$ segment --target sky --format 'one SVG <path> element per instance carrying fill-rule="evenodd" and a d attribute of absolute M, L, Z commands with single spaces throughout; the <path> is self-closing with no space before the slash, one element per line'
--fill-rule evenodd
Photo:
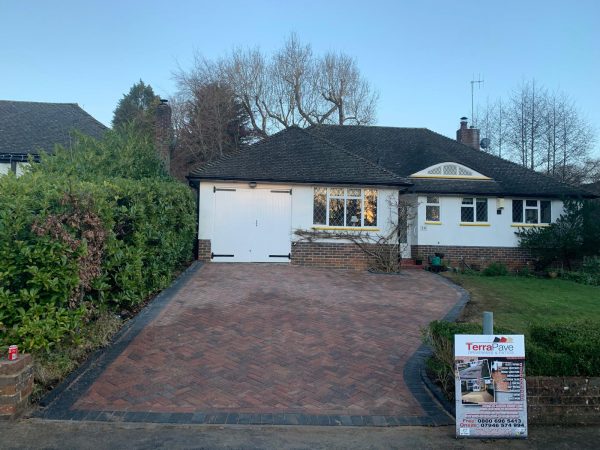
<path fill-rule="evenodd" d="M 600 135 L 600 1 L 507 0 L 405 1 L 311 1 L 296 2 L 272 1 L 228 1 L 82 0 L 26 1 L 0 0 L 0 99 L 77 103 L 98 120 L 109 126 L 116 103 L 140 79 L 151 85 L 158 95 L 167 98 L 176 91 L 173 73 L 177 68 L 190 69 L 195 52 L 209 58 L 217 58 L 237 47 L 259 47 L 267 53 L 277 50 L 292 31 L 303 41 L 311 44 L 314 52 L 341 51 L 355 58 L 362 73 L 380 94 L 377 125 L 408 127 L 425 127 L 453 138 L 461 116 L 471 116 L 471 80 L 481 77 L 485 82 L 475 92 L 475 103 L 507 96 L 524 81 L 533 79 L 550 90 L 561 90 L 568 94 Z M 595 153 L 600 158 L 600 144 L 596 144 Z"/>

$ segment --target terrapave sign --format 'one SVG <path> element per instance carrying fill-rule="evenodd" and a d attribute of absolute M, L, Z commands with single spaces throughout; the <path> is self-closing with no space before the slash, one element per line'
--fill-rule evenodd
<path fill-rule="evenodd" d="M 525 373 L 525 348 L 523 335 L 455 335 L 455 382 L 456 404 L 456 437 L 521 438 L 527 437 L 527 417 Z"/>

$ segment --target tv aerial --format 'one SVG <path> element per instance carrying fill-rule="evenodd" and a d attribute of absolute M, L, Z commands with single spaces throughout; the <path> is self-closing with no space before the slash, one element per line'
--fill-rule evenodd
<path fill-rule="evenodd" d="M 482 140 L 481 138 L 480 146 L 482 149 L 486 149 L 490 147 L 491 142 L 489 138 L 483 138 Z"/>
<path fill-rule="evenodd" d="M 479 74 L 477 80 L 474 79 L 474 74 L 473 76 L 471 82 L 470 80 L 471 86 L 471 97 L 472 109 L 471 118 L 473 122 L 475 122 L 474 109 L 474 88 L 476 84 L 480 89 L 485 80 L 481 79 L 481 75 Z"/>

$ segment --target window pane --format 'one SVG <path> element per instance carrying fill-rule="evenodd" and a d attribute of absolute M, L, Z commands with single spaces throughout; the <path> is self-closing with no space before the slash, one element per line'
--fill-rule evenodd
<path fill-rule="evenodd" d="M 347 195 L 350 197 L 361 197 L 361 190 L 359 189 L 347 189 Z"/>
<path fill-rule="evenodd" d="M 326 225 L 326 188 L 314 188 L 313 216 L 313 224 Z"/>
<path fill-rule="evenodd" d="M 551 202 L 549 201 L 541 201 L 540 204 L 540 212 L 541 218 L 540 222 L 543 223 L 551 223 Z"/>
<path fill-rule="evenodd" d="M 538 206 L 537 201 L 538 200 L 526 200 L 526 206 L 529 207 L 536 207 Z"/>
<path fill-rule="evenodd" d="M 514 200 L 513 198 L 512 203 L 512 219 L 513 223 L 522 223 L 523 221 L 523 201 L 521 200 Z"/>
<path fill-rule="evenodd" d="M 344 226 L 344 199 L 330 199 L 329 204 L 329 226 Z"/>
<path fill-rule="evenodd" d="M 439 197 L 435 196 L 427 196 L 426 199 L 426 203 L 431 204 L 438 204 L 439 202 Z"/>
<path fill-rule="evenodd" d="M 457 166 L 453 165 L 444 165 L 443 168 L 443 174 L 446 175 L 457 175 Z"/>
<path fill-rule="evenodd" d="M 426 220 L 429 221 L 440 221 L 440 207 L 438 206 L 432 206 L 428 205 L 427 207 L 426 205 Z"/>
<path fill-rule="evenodd" d="M 526 207 L 525 214 L 525 222 L 528 223 L 534 224 L 538 223 L 538 210 L 536 209 L 527 209 Z"/>
<path fill-rule="evenodd" d="M 473 198 L 463 198 L 462 200 L 462 204 L 466 205 L 467 204 L 471 204 L 472 206 L 473 202 Z"/>
<path fill-rule="evenodd" d="M 346 226 L 351 226 L 356 227 L 361 226 L 361 200 L 357 199 L 348 199 L 346 206 Z"/>
<path fill-rule="evenodd" d="M 364 192 L 365 203 L 364 210 L 364 226 L 377 226 L 377 190 L 371 189 L 366 189 Z"/>
<path fill-rule="evenodd" d="M 342 188 L 331 188 L 330 191 L 330 196 L 338 196 L 343 197 L 344 195 L 344 189 Z"/>
<path fill-rule="evenodd" d="M 472 207 L 461 207 L 461 221 L 464 222 L 474 222 L 474 208 Z"/>
<path fill-rule="evenodd" d="M 477 222 L 487 222 L 488 218 L 488 216 L 487 199 L 477 199 L 476 210 L 476 218 Z"/>

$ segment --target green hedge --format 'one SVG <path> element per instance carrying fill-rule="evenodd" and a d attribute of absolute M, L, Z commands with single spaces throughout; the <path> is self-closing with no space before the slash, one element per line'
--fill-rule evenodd
<path fill-rule="evenodd" d="M 80 328 L 95 309 L 133 310 L 150 295 L 168 284 L 185 262 L 191 259 L 195 232 L 194 201 L 191 191 L 180 183 L 158 178 L 136 180 L 119 178 L 102 181 L 89 182 L 35 170 L 17 179 L 14 175 L 0 176 L 0 345 L 19 344 L 24 351 L 46 350 L 65 339 L 76 339 Z"/>
<path fill-rule="evenodd" d="M 529 326 L 525 341 L 526 349 L 526 374 L 532 376 L 600 376 L 600 323 L 589 321 L 579 321 L 577 322 Z M 442 321 L 434 321 L 423 331 L 424 342 L 432 348 L 433 354 L 428 363 L 428 369 L 433 378 L 437 381 L 450 399 L 454 398 L 454 334 L 482 334 L 482 327 L 477 323 L 458 323 Z M 504 328 L 495 328 L 496 334 L 520 334 Z"/>
<path fill-rule="evenodd" d="M 589 321 L 577 321 L 579 322 L 564 323 L 549 325 L 532 325 L 529 329 L 529 336 L 526 340 L 527 373 L 531 375 L 560 376 L 600 376 L 600 323 Z"/>

